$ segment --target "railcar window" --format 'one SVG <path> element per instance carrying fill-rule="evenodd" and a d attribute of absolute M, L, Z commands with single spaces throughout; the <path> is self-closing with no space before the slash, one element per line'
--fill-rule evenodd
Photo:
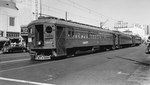
<path fill-rule="evenodd" d="M 84 38 L 84 32 L 81 31 L 81 39 Z"/>
<path fill-rule="evenodd" d="M 88 33 L 86 31 L 86 39 L 88 39 Z"/>
<path fill-rule="evenodd" d="M 72 29 L 72 38 L 74 35 L 74 29 Z"/>
<path fill-rule="evenodd" d="M 78 38 L 80 38 L 80 33 L 78 33 Z"/>
<path fill-rule="evenodd" d="M 51 33 L 52 31 L 52 27 L 51 26 L 47 26 L 46 29 L 46 30 L 47 33 Z"/>
<path fill-rule="evenodd" d="M 77 34 L 75 34 L 75 38 L 77 38 Z"/>
<path fill-rule="evenodd" d="M 28 30 L 31 35 L 32 33 L 32 28 L 28 28 L 30 29 Z"/>
<path fill-rule="evenodd" d="M 88 33 L 88 38 L 90 38 L 90 30 Z"/>
<path fill-rule="evenodd" d="M 75 34 L 74 29 L 72 29 L 68 28 L 68 37 L 73 37 L 71 38 L 75 37 Z"/>
<path fill-rule="evenodd" d="M 71 31 L 72 30 L 68 29 L 68 37 L 71 37 Z"/>

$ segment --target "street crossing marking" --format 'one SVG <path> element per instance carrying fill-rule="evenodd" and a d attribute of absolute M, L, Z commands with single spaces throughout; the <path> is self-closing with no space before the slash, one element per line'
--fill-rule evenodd
<path fill-rule="evenodd" d="M 15 79 L 8 78 L 0 77 L 0 80 L 8 81 L 15 82 L 28 84 L 41 85 L 54 85 L 56 84 L 43 83 L 30 81 L 23 80 Z"/>
<path fill-rule="evenodd" d="M 9 63 L 21 61 L 31 60 L 29 58 L 27 59 L 19 59 L 15 60 L 7 61 L 0 62 L 0 64 Z"/>

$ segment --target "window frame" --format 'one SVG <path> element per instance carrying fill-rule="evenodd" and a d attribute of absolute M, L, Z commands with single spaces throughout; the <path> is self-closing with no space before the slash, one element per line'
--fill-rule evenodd
<path fill-rule="evenodd" d="M 10 16 L 9 19 L 9 26 L 15 26 L 15 17 Z"/>

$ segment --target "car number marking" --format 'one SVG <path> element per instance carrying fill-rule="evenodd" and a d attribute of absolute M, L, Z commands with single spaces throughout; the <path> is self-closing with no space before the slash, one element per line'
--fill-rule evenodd
<path fill-rule="evenodd" d="M 88 41 L 83 41 L 85 42 L 81 42 L 84 44 L 88 44 Z"/>

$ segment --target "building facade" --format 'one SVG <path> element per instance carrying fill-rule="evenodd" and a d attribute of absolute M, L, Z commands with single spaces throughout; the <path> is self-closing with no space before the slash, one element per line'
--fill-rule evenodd
<path fill-rule="evenodd" d="M 20 36 L 20 26 L 18 22 L 19 22 L 18 19 L 18 8 L 17 8 L 15 3 L 11 0 L 0 0 L 0 36 L 5 37 L 9 39 L 19 38 Z"/>
<path fill-rule="evenodd" d="M 21 33 L 22 40 L 22 44 L 25 46 L 27 46 L 28 38 L 28 30 L 27 25 L 32 21 L 36 19 L 36 15 L 35 11 L 39 11 L 34 8 L 37 6 L 39 6 L 39 4 L 36 5 L 35 3 L 37 2 L 35 1 L 39 2 L 39 0 L 12 0 L 16 3 L 16 7 L 17 6 L 19 10 L 18 15 L 18 17 L 20 21 L 19 22 Z"/>
<path fill-rule="evenodd" d="M 24 30 L 31 21 L 37 19 L 39 15 L 39 7 L 40 3 L 39 5 L 40 0 L 0 0 L 0 37 L 5 37 L 6 38 L 10 40 L 16 40 L 14 39 L 21 41 L 19 40 L 25 39 L 23 40 L 27 41 L 27 37 L 28 35 L 23 32 Z M 3 38 L 0 39 L 1 40 Z"/>
<path fill-rule="evenodd" d="M 146 35 L 150 35 L 150 25 L 144 25 L 143 28 L 144 26 L 144 30 Z"/>

